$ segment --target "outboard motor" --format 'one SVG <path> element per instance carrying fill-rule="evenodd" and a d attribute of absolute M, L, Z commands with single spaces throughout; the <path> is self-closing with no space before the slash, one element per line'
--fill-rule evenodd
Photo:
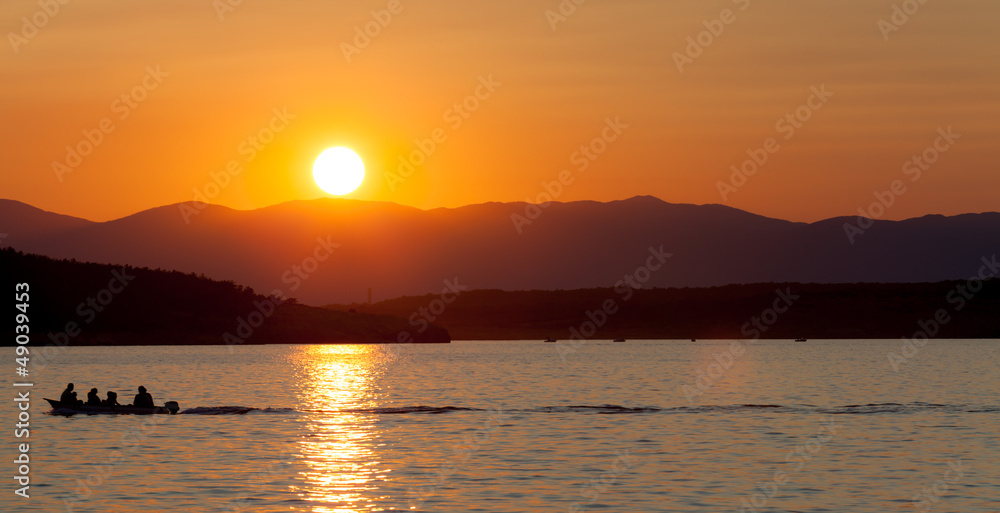
<path fill-rule="evenodd" d="M 168 409 L 170 412 L 170 414 L 177 414 L 179 410 L 179 404 L 175 401 L 167 401 L 164 403 L 164 407 Z"/>

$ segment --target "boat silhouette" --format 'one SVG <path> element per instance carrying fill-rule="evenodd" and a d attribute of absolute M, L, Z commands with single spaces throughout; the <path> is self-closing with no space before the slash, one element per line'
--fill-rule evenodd
<path fill-rule="evenodd" d="M 124 405 L 113 406 L 101 405 L 75 404 L 77 405 L 64 404 L 57 400 L 45 398 L 51 405 L 54 413 L 63 414 L 134 414 L 138 415 L 159 414 L 176 414 L 179 410 L 179 404 L 175 401 L 166 401 L 163 406 L 145 407 L 139 407 Z"/>

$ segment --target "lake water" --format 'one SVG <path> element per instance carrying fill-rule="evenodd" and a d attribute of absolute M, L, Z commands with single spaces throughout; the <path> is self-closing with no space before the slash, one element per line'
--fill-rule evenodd
<path fill-rule="evenodd" d="M 893 368 L 888 353 L 902 354 L 901 341 L 854 341 L 759 341 L 732 353 L 730 341 L 591 341 L 577 347 L 537 342 L 463 342 L 431 346 L 288 346 L 67 348 L 32 374 L 30 499 L 14 496 L 16 412 L 10 400 L 3 402 L 5 482 L 0 511 L 195 511 L 299 512 L 410 511 L 532 512 L 536 511 L 675 512 L 758 511 L 833 512 L 1000 512 L 1000 341 L 933 340 Z M 83 396 L 91 387 L 118 392 L 121 403 L 130 402 L 137 385 L 146 385 L 157 402 L 178 400 L 183 414 L 147 416 L 52 416 L 42 397 L 56 398 L 71 380 Z M 13 397 L 12 368 L 3 384 Z"/>

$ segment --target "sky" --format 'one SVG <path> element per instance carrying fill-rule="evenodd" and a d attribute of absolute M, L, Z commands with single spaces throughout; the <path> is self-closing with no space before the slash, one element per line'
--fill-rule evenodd
<path fill-rule="evenodd" d="M 162 205 L 197 200 L 243 209 L 327 196 L 312 180 L 312 162 L 326 147 L 349 146 L 366 162 L 366 179 L 348 198 L 394 202 L 426 209 L 498 201 L 608 201 L 649 194 L 673 203 L 720 203 L 771 217 L 808 222 L 863 211 L 884 219 L 1000 210 L 1000 35 L 995 28 L 1000 2 L 986 0 L 730 0 L 542 0 L 404 0 L 326 1 L 151 0 L 141 2 L 8 0 L 0 4 L 0 28 L 6 36 L 0 52 L 0 196 L 48 210 L 103 222 Z"/>

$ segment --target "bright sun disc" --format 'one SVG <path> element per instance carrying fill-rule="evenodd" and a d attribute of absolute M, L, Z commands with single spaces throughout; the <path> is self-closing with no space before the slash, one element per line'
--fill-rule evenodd
<path fill-rule="evenodd" d="M 361 185 L 365 175 L 364 165 L 360 157 L 352 150 L 342 147 L 335 147 L 326 150 L 319 155 L 314 163 L 313 174 L 316 184 L 323 190 L 332 195 L 343 195 L 353 192 Z"/>

